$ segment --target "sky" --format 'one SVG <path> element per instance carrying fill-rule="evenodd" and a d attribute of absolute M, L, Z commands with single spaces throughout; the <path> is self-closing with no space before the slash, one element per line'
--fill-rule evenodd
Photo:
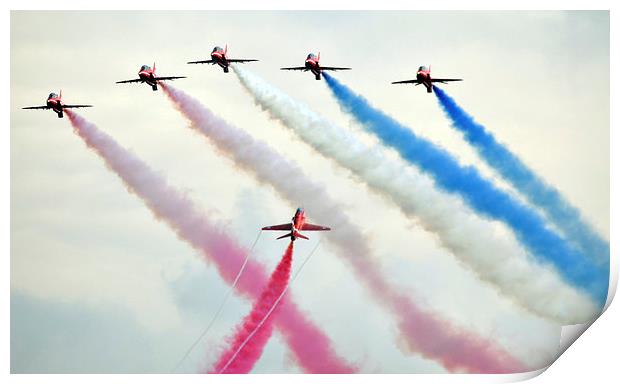
<path fill-rule="evenodd" d="M 120 181 L 72 132 L 69 122 L 47 111 L 23 111 L 21 106 L 42 105 L 49 92 L 62 89 L 64 102 L 96 106 L 79 112 L 132 151 L 223 224 L 239 243 L 249 248 L 261 226 L 287 222 L 296 208 L 237 168 L 192 130 L 163 94 L 143 85 L 116 85 L 115 81 L 135 78 L 140 65 L 156 63 L 159 76 L 188 76 L 173 83 L 228 121 L 269 144 L 287 158 L 298 163 L 313 180 L 328 186 L 331 194 L 363 228 L 385 275 L 421 303 L 461 326 L 495 341 L 535 367 L 552 360 L 559 342 L 560 326 L 524 311 L 479 280 L 430 234 L 337 166 L 288 133 L 259 109 L 233 75 L 213 66 L 187 65 L 187 61 L 207 59 L 213 46 L 228 44 L 230 57 L 261 59 L 245 67 L 369 143 L 374 143 L 339 108 L 326 86 L 307 73 L 279 71 L 280 67 L 302 65 L 307 53 L 320 51 L 322 66 L 353 66 L 353 71 L 336 73 L 339 79 L 422 136 L 447 149 L 463 164 L 474 165 L 500 185 L 504 184 L 452 128 L 434 98 L 418 87 L 390 85 L 392 81 L 413 78 L 418 65 L 431 65 L 435 77 L 463 77 L 465 81 L 443 87 L 455 100 L 576 206 L 603 237 L 609 239 L 609 17 L 607 12 L 240 12 L 109 12 L 44 12 L 12 11 L 11 16 L 11 371 L 15 373 L 161 373 L 170 372 L 213 315 L 228 289 L 224 281 L 163 223 L 157 221 L 137 197 L 128 193 Z M 360 366 L 362 372 L 444 372 L 444 367 L 404 348 L 392 317 L 372 298 L 329 244 L 329 235 L 312 235 L 310 242 L 296 242 L 295 270 L 321 237 L 322 243 L 291 289 L 293 299 L 328 334 L 340 355 Z M 233 295 L 214 327 L 179 370 L 188 373 L 215 361 L 226 337 L 249 310 L 252 303 Z M 300 372 L 277 332 L 252 372 Z M 287 245 L 264 233 L 256 246 L 256 259 L 272 271 Z"/>

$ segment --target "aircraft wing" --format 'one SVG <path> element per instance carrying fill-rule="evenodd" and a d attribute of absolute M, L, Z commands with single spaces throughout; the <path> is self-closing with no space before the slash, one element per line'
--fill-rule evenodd
<path fill-rule="evenodd" d="M 136 83 L 143 82 L 143 80 L 139 79 L 133 79 L 131 80 L 127 80 L 119 81 L 115 82 L 118 84 L 125 83 Z"/>
<path fill-rule="evenodd" d="M 30 110 L 39 109 L 50 109 L 50 107 L 46 106 L 31 106 L 29 107 L 24 107 L 21 109 L 32 109 Z"/>
<path fill-rule="evenodd" d="M 168 76 L 166 77 L 156 77 L 155 80 L 160 81 L 172 80 L 186 78 L 185 76 Z"/>
<path fill-rule="evenodd" d="M 412 79 L 414 80 L 407 80 L 392 82 L 392 84 L 404 84 L 409 83 L 420 84 L 421 82 L 416 79 Z"/>
<path fill-rule="evenodd" d="M 323 226 L 316 225 L 308 223 L 304 223 L 300 230 L 307 231 L 327 231 L 331 230 L 331 228 Z"/>
<path fill-rule="evenodd" d="M 292 223 L 285 223 L 287 224 L 282 224 L 278 225 L 263 227 L 262 230 L 284 230 L 288 231 L 292 230 Z"/>
<path fill-rule="evenodd" d="M 233 63 L 238 63 L 253 62 L 260 61 L 257 59 L 227 59 L 228 62 Z"/>
<path fill-rule="evenodd" d="M 431 81 L 434 82 L 443 83 L 457 81 L 461 81 L 464 79 L 443 79 L 431 78 Z"/>
<path fill-rule="evenodd" d="M 325 67 L 321 66 L 320 69 L 323 70 L 331 70 L 335 71 L 342 70 L 350 70 L 353 68 L 343 67 Z"/>
<path fill-rule="evenodd" d="M 62 105 L 63 109 L 72 108 L 83 108 L 94 107 L 91 105 Z"/>
<path fill-rule="evenodd" d="M 279 68 L 282 70 L 308 70 L 308 67 L 307 69 L 304 65 L 304 67 L 289 67 Z"/>
<path fill-rule="evenodd" d="M 212 64 L 216 62 L 213 60 L 202 60 L 200 61 L 192 61 L 186 63 L 188 64 Z"/>

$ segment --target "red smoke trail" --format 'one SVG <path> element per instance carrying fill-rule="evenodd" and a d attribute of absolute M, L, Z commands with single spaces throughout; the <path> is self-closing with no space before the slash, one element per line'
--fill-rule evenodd
<path fill-rule="evenodd" d="M 132 153 L 121 146 L 111 137 L 72 111 L 66 111 L 75 133 L 83 139 L 88 147 L 102 157 L 107 167 L 119 176 L 129 191 L 137 195 L 147 206 L 156 217 L 170 226 L 181 240 L 185 241 L 202 254 L 205 261 L 214 263 L 221 277 L 229 284 L 233 281 L 245 258 L 247 251 L 241 247 L 221 229 L 223 225 L 212 223 L 194 203 L 177 190 L 170 186 L 162 176 L 153 170 Z M 293 353 L 299 366 L 307 373 L 352 373 L 355 369 L 334 352 L 329 338 L 301 312 L 287 295 L 280 303 L 279 314 L 275 322 L 285 341 Z M 239 293 L 255 301 L 267 282 L 267 275 L 263 267 L 255 261 L 249 261 L 235 289 Z"/>
<path fill-rule="evenodd" d="M 267 315 L 273 306 L 277 304 L 276 301 L 285 290 L 289 280 L 293 253 L 293 242 L 290 242 L 282 258 L 270 278 L 268 284 L 254 305 L 250 313 L 237 328 L 229 346 L 220 356 L 211 373 L 249 373 L 262 354 L 263 349 L 273 332 L 273 324 L 276 312 L 271 314 L 258 330 L 255 329 Z"/>
<path fill-rule="evenodd" d="M 387 308 L 396 320 L 401 334 L 411 350 L 418 352 L 427 358 L 435 360 L 451 371 L 461 371 L 473 373 L 507 373 L 528 371 L 526 367 L 500 346 L 469 331 L 455 326 L 428 309 L 421 307 L 383 276 L 372 252 L 368 240 L 359 227 L 344 213 L 344 209 L 328 194 L 326 188 L 311 181 L 300 167 L 288 161 L 265 143 L 255 139 L 247 133 L 219 118 L 197 100 L 170 85 L 162 84 L 162 88 L 178 110 L 190 121 L 192 128 L 207 138 L 222 152 L 231 158 L 237 166 L 253 175 L 258 181 L 272 186 L 283 198 L 294 204 L 299 201 L 304 201 L 304 205 L 317 221 L 331 224 L 335 229 L 328 238 L 338 249 L 338 254 L 348 261 L 359 279 L 379 303 Z M 285 317 L 282 313 L 279 320 Z"/>

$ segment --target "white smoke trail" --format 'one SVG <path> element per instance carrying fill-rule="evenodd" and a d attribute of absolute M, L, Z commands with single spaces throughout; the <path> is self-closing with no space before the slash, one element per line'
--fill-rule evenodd
<path fill-rule="evenodd" d="M 405 215 L 418 221 L 425 229 L 438 235 L 442 245 L 472 269 L 479 278 L 495 286 L 502 294 L 533 313 L 563 324 L 583 323 L 593 318 L 599 308 L 589 297 L 563 282 L 557 273 L 550 268 L 536 263 L 515 241 L 496 234 L 490 222 L 478 217 L 457 199 L 436 189 L 432 180 L 413 167 L 386 157 L 378 147 L 368 147 L 353 136 L 250 72 L 233 65 L 234 71 L 247 91 L 253 96 L 255 103 L 321 154 L 348 169 L 361 181 L 398 206 Z"/>

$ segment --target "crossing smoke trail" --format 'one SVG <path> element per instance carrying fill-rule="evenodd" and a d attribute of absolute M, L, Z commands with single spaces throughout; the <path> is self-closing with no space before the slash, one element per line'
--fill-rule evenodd
<path fill-rule="evenodd" d="M 272 314 L 258 329 L 257 327 L 276 303 L 281 294 L 285 290 L 289 280 L 293 253 L 293 244 L 291 240 L 280 262 L 272 274 L 266 287 L 254 305 L 249 315 L 244 318 L 231 339 L 230 345 L 222 354 L 214 366 L 212 373 L 249 373 L 259 358 L 273 331 L 273 322 L 276 316 Z"/>
<path fill-rule="evenodd" d="M 180 239 L 188 243 L 202 254 L 205 261 L 214 263 L 221 276 L 227 283 L 231 283 L 244 260 L 246 251 L 224 232 L 217 223 L 212 223 L 195 205 L 192 201 L 169 185 L 164 178 L 150 168 L 136 156 L 119 145 L 114 139 L 80 116 L 70 111 L 66 111 L 75 133 L 83 139 L 88 147 L 102 157 L 108 167 L 121 178 L 128 190 L 138 196 L 158 219 L 169 225 Z M 300 367 L 308 373 L 352 373 L 356 370 L 335 353 L 327 336 L 308 319 L 287 296 L 280 304 L 280 312 L 275 321 L 278 328 Z M 248 298 L 255 300 L 268 281 L 263 266 L 251 260 L 245 267 L 245 274 L 239 281 L 236 288 L 237 292 Z"/>
<path fill-rule="evenodd" d="M 279 303 L 297 278 L 305 265 L 316 251 L 321 242 L 320 239 L 311 252 L 306 257 L 288 284 L 287 284 L 273 303 L 270 309 L 266 312 L 264 316 L 256 325 L 253 331 L 248 334 L 245 340 L 240 344 L 238 348 L 225 365 L 221 369 L 219 373 L 225 372 L 230 364 L 234 361 L 243 348 L 250 342 L 256 333 L 260 330 L 264 323 L 270 321 L 270 317 L 277 308 Z"/>
<path fill-rule="evenodd" d="M 490 223 L 477 217 L 454 198 L 436 189 L 428 177 L 405 165 L 387 158 L 376 148 L 368 147 L 351 135 L 246 69 L 234 66 L 234 71 L 241 83 L 260 107 L 320 153 L 348 169 L 360 180 L 398 206 L 407 217 L 419 219 L 424 228 L 437 234 L 443 246 L 468 265 L 484 280 L 496 286 L 502 293 L 530 311 L 563 324 L 583 323 L 590 320 L 595 314 L 597 307 L 588 296 L 563 283 L 556 273 L 528 261 L 525 252 L 516 244 L 496 235 Z"/>
<path fill-rule="evenodd" d="M 210 140 L 220 152 L 228 155 L 238 167 L 253 175 L 260 182 L 270 185 L 286 200 L 292 203 L 303 201 L 313 217 L 338 229 L 331 233 L 329 239 L 338 248 L 338 253 L 350 263 L 358 277 L 367 287 L 370 293 L 395 316 L 400 331 L 409 347 L 427 358 L 436 360 L 450 371 L 483 372 L 518 372 L 528 370 L 521 363 L 500 347 L 476 335 L 457 328 L 429 311 L 419 307 L 399 290 L 380 276 L 379 267 L 374 261 L 366 239 L 359 229 L 344 212 L 341 206 L 334 202 L 323 187 L 309 180 L 300 168 L 286 160 L 264 143 L 256 140 L 248 134 L 218 118 L 198 101 L 181 91 L 163 83 L 161 87 L 176 107 L 190 122 L 192 128 Z"/>
<path fill-rule="evenodd" d="M 467 142 L 473 146 L 481 157 L 515 188 L 521 192 L 530 203 L 542 209 L 555 226 L 561 230 L 569 241 L 574 242 L 585 254 L 594 256 L 595 261 L 609 269 L 609 243 L 602 239 L 582 217 L 578 210 L 574 207 L 562 196 L 558 190 L 545 182 L 504 145 L 498 142 L 495 137 L 457 104 L 455 100 L 443 90 L 435 86 L 435 94 L 443 110 L 452 123 L 453 127 L 462 133 Z"/>
<path fill-rule="evenodd" d="M 325 80 L 340 106 L 342 110 L 352 115 L 366 129 L 381 139 L 383 143 L 395 149 L 407 161 L 418 166 L 433 177 L 436 184 L 447 191 L 457 194 L 481 215 L 504 222 L 511 228 L 519 240 L 531 253 L 542 261 L 553 265 L 566 281 L 591 295 L 601 309 L 606 300 L 609 277 L 608 270 L 593 263 L 581 252 L 570 245 L 546 226 L 542 217 L 526 206 L 482 177 L 474 167 L 463 167 L 447 152 L 428 141 L 419 137 L 411 130 L 372 106 L 366 99 L 357 94 L 328 74 L 324 74 Z"/>

